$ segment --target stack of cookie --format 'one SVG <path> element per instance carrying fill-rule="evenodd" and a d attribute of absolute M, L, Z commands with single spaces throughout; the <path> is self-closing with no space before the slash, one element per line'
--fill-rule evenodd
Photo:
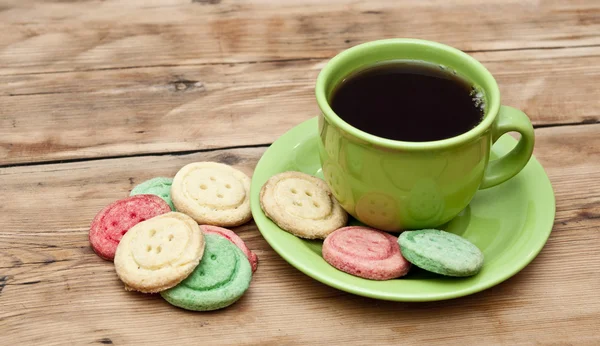
<path fill-rule="evenodd" d="M 110 204 L 97 214 L 90 227 L 89 239 L 93 249 L 101 258 L 114 261 L 116 272 L 126 289 L 146 293 L 158 293 L 171 304 L 188 310 L 205 311 L 223 308 L 234 303 L 247 291 L 259 259 L 233 231 L 221 227 L 231 227 L 243 224 L 251 219 L 249 200 L 250 178 L 240 171 L 224 164 L 212 162 L 199 162 L 186 165 L 172 178 L 154 178 L 134 187 L 129 197 Z"/>
<path fill-rule="evenodd" d="M 483 254 L 476 246 L 460 236 L 440 230 L 430 230 L 404 231 L 399 238 L 377 229 L 360 226 L 347 227 L 348 216 L 323 180 L 301 172 L 283 172 L 272 177 L 264 184 L 260 192 L 260 205 L 266 216 L 282 229 L 298 237 L 306 239 L 323 239 L 322 254 L 325 261 L 335 268 L 355 276 L 375 280 L 387 280 L 402 277 L 408 273 L 413 265 L 434 273 L 455 277 L 470 276 L 477 274 L 483 266 Z"/>

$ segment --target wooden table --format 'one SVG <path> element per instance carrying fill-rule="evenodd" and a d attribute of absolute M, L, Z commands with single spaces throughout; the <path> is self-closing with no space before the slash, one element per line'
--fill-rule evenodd
<path fill-rule="evenodd" d="M 372 1 L 180 0 L 81 1 L 3 0 L 0 8 L 0 345 L 134 344 L 267 345 L 302 344 L 507 344 L 600 345 L 600 2 L 592 0 L 552 1 L 494 0 Z M 125 292 L 110 262 L 101 260 L 91 250 L 87 237 L 90 221 L 104 205 L 126 196 L 134 185 L 153 176 L 171 176 L 186 163 L 204 160 L 224 162 L 251 174 L 262 153 L 280 134 L 318 113 L 314 95 L 315 78 L 328 59 L 342 50 L 362 42 L 389 37 L 417 37 L 442 42 L 464 50 L 483 62 L 499 81 L 504 103 L 524 110 L 536 126 L 536 154 L 556 189 L 557 212 L 552 236 L 539 256 L 519 274 L 494 288 L 461 299 L 428 303 L 393 303 L 354 296 L 318 283 L 289 265 L 270 248 L 253 223 L 235 229 L 260 258 L 260 266 L 246 295 L 232 307 L 211 313 L 191 313 L 170 306 L 159 297 Z"/>

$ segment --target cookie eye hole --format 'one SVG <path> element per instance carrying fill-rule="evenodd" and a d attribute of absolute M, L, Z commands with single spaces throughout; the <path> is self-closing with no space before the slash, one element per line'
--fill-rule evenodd
<path fill-rule="evenodd" d="M 213 176 L 212 175 L 209 179 L 212 181 L 216 181 L 216 178 Z"/>
<path fill-rule="evenodd" d="M 293 204 L 297 206 L 302 206 L 302 202 L 300 202 L 294 201 Z"/>
<path fill-rule="evenodd" d="M 320 206 L 319 203 L 315 202 L 313 202 L 313 206 L 317 208 L 321 207 Z"/>
<path fill-rule="evenodd" d="M 297 192 L 298 191 L 294 188 L 293 187 L 290 191 L 292 192 L 290 193 L 296 194 Z"/>
<path fill-rule="evenodd" d="M 214 260 L 212 261 L 216 260 L 217 256 L 214 254 L 212 254 L 210 258 L 212 259 L 210 260 Z"/>
<path fill-rule="evenodd" d="M 157 254 L 161 253 L 162 249 L 161 246 L 159 246 L 156 248 L 156 252 Z"/>
<path fill-rule="evenodd" d="M 149 252 L 153 249 L 152 248 L 149 244 L 147 247 L 147 252 Z"/>
<path fill-rule="evenodd" d="M 203 270 L 202 272 L 201 270 L 199 273 L 200 276 L 203 276 L 204 274 Z"/>
<path fill-rule="evenodd" d="M 305 194 L 310 197 L 313 195 L 312 192 L 308 191 L 305 191 Z"/>
<path fill-rule="evenodd" d="M 168 241 L 172 241 L 174 237 L 171 233 L 168 237 Z"/>
<path fill-rule="evenodd" d="M 218 199 L 219 198 L 223 198 L 224 197 L 223 194 L 219 193 L 220 194 L 217 194 Z"/>
<path fill-rule="evenodd" d="M 156 233 L 156 229 L 155 231 L 154 229 L 150 231 L 150 237 L 153 237 Z"/>
<path fill-rule="evenodd" d="M 138 216 L 134 213 L 131 213 L 130 215 L 131 219 L 134 219 Z"/>
<path fill-rule="evenodd" d="M 119 224 L 115 221 L 113 221 L 111 224 L 111 226 L 115 227 Z"/>
<path fill-rule="evenodd" d="M 200 185 L 200 187 L 202 190 L 206 190 L 207 188 L 208 187 L 204 184 Z"/>
<path fill-rule="evenodd" d="M 230 184 L 226 184 L 225 186 L 228 190 L 229 188 L 230 190 L 231 186 Z"/>

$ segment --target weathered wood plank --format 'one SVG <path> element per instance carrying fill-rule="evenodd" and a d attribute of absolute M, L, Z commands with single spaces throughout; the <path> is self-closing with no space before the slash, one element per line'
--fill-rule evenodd
<path fill-rule="evenodd" d="M 270 143 L 288 129 L 318 113 L 314 95 L 315 79 L 327 60 L 311 59 L 262 63 L 159 67 L 12 76 L 0 76 L 0 164 L 5 164 L 152 153 L 160 153 Z M 500 85 L 504 103 L 523 109 L 536 125 L 542 125 L 600 121 L 600 100 L 597 96 L 600 83 L 600 47 L 562 49 L 472 53 L 474 57 L 481 60 L 496 77 Z"/>
<path fill-rule="evenodd" d="M 133 185 L 152 176 L 174 174 L 183 164 L 198 160 L 214 160 L 232 164 L 250 174 L 265 148 L 236 149 L 175 156 L 151 156 L 0 169 L 4 201 L 0 206 L 0 344 L 75 344 L 98 343 L 130 344 L 207 342 L 211 344 L 357 344 L 367 340 L 375 344 L 408 343 L 447 344 L 449 335 L 454 343 L 471 344 L 597 344 L 600 340 L 597 330 L 597 317 L 600 311 L 597 250 L 593 245 L 600 240 L 600 177 L 600 124 L 538 129 L 535 154 L 545 167 L 553 183 L 557 200 L 557 212 L 554 230 L 544 250 L 529 266 L 510 280 L 491 289 L 467 298 L 435 303 L 403 304 L 377 301 L 346 294 L 312 280 L 287 264 L 271 250 L 252 222 L 236 229 L 260 258 L 260 264 L 250 290 L 238 303 L 224 310 L 211 313 L 190 313 L 169 306 L 158 297 L 124 292 L 111 265 L 95 256 L 87 243 L 87 227 L 94 214 L 110 201 L 125 196 Z"/>
<path fill-rule="evenodd" d="M 132 1 L 13 1 L 4 2 L 0 15 L 0 74 L 19 74 L 96 68 L 251 61 L 288 58 L 329 58 L 340 50 L 361 42 L 390 37 L 418 37 L 443 42 L 464 50 L 489 50 L 543 47 L 562 47 L 600 45 L 600 3 L 592 0 L 564 1 L 517 1 L 491 0 L 481 4 L 478 0 L 458 1 L 401 1 L 383 0 L 363 2 L 338 0 L 325 2 L 312 0 L 292 1 L 263 0 L 253 1 L 136 0 Z"/>

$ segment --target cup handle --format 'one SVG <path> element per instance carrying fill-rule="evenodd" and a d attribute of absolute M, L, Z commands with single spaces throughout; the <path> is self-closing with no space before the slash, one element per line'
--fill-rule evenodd
<path fill-rule="evenodd" d="M 499 184 L 511 178 L 521 171 L 529 161 L 533 151 L 535 139 L 533 126 L 525 113 L 517 109 L 506 106 L 501 106 L 497 120 L 492 130 L 492 144 L 496 142 L 501 136 L 508 132 L 514 131 L 520 133 L 521 137 L 516 147 L 503 157 L 490 161 L 486 170 L 484 177 L 479 189 L 485 189 Z"/>

